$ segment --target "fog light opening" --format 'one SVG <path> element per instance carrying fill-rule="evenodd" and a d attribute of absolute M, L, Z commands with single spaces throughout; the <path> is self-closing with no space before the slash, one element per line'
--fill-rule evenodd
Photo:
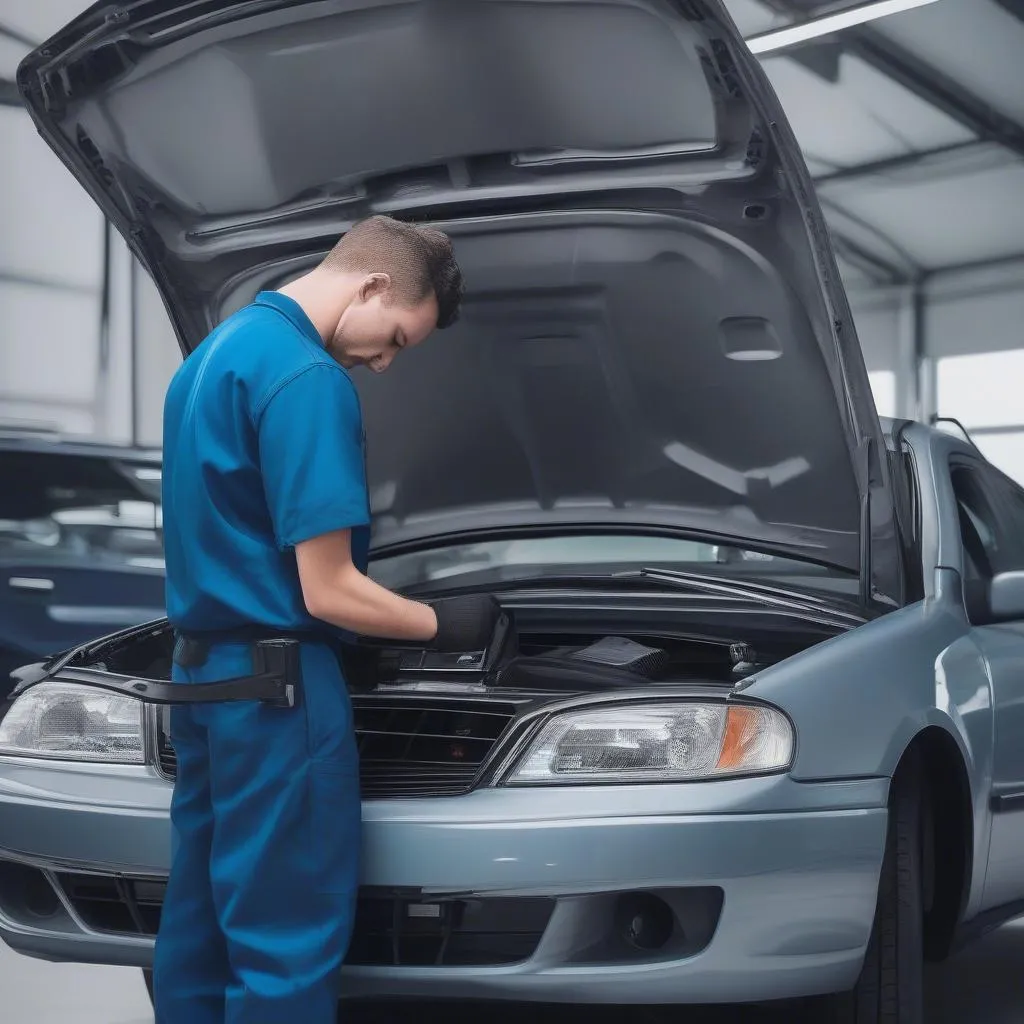
<path fill-rule="evenodd" d="M 630 947 L 646 952 L 661 950 L 673 936 L 676 928 L 675 916 L 670 906 L 663 900 L 649 893 L 629 893 L 619 897 L 616 908 L 616 931 Z"/>
<path fill-rule="evenodd" d="M 45 876 L 40 873 L 33 873 L 28 878 L 22 894 L 26 913 L 41 919 L 51 918 L 61 910 L 61 903 L 56 893 Z"/>
<path fill-rule="evenodd" d="M 59 914 L 63 908 L 60 899 L 45 874 L 39 868 L 8 862 L 0 862 L 0 906 L 8 913 L 22 921 L 28 922 L 50 919 Z"/>

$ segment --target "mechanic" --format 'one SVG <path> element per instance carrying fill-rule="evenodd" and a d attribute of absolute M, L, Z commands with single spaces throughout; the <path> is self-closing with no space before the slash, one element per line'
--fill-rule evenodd
<path fill-rule="evenodd" d="M 336 637 L 352 634 L 423 642 L 448 650 L 482 649 L 490 638 L 499 613 L 494 598 L 473 596 L 420 604 L 391 592 L 366 577 L 370 518 L 360 406 L 349 371 L 359 366 L 382 373 L 398 353 L 423 343 L 434 328 L 445 328 L 457 317 L 464 284 L 447 235 L 435 230 L 376 216 L 353 226 L 316 268 L 276 291 L 267 291 L 219 325 L 184 362 L 169 386 L 164 409 L 163 503 L 168 617 L 178 633 L 172 680 L 185 685 L 253 674 L 253 641 L 286 634 L 301 639 L 301 698 L 294 708 L 282 709 L 251 701 L 173 706 L 170 732 L 178 763 L 171 813 L 175 849 L 156 946 L 153 987 L 157 1024 L 335 1024 L 340 970 L 350 940 L 359 878 L 360 814 L 359 768 L 350 702 L 336 650 Z"/>

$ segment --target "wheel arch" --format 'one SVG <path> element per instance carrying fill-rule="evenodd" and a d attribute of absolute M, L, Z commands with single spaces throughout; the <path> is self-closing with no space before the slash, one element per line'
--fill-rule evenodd
<path fill-rule="evenodd" d="M 896 769 L 895 778 L 911 757 L 917 759 L 922 769 L 925 802 L 926 836 L 930 847 L 925 854 L 932 896 L 925 910 L 925 956 L 930 961 L 943 960 L 951 953 L 957 929 L 966 912 L 974 866 L 974 812 L 968 771 L 961 751 L 956 741 L 944 728 L 932 725 L 917 733 L 904 752 Z"/>

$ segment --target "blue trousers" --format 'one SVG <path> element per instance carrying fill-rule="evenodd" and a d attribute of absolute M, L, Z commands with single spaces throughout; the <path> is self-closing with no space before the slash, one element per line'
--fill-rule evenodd
<path fill-rule="evenodd" d="M 178 763 L 171 813 L 175 849 L 156 945 L 154 968 L 155 1024 L 336 1024 L 339 971 L 351 936 L 359 874 L 360 810 L 358 762 L 349 697 L 334 654 L 323 645 L 302 644 L 303 693 L 298 707 L 280 710 L 254 702 L 173 707 L 171 714 L 171 736 Z M 175 665 L 175 682 L 198 683 L 252 673 L 251 655 L 244 644 L 215 645 L 203 667 L 187 670 Z"/>

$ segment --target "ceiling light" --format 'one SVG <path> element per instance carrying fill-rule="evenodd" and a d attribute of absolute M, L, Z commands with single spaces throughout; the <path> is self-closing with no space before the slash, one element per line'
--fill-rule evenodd
<path fill-rule="evenodd" d="M 905 12 L 937 1 L 935 0 L 872 0 L 841 11 L 756 35 L 746 40 L 749 49 L 756 54 L 769 52 L 792 46 L 821 36 L 830 34 L 883 17 Z"/>

